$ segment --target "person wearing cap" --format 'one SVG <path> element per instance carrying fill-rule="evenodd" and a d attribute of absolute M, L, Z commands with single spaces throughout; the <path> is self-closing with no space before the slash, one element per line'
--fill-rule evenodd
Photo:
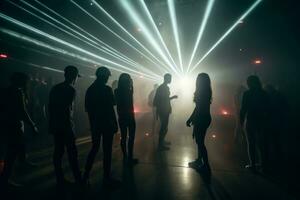
<path fill-rule="evenodd" d="M 74 86 L 78 77 L 80 77 L 79 73 L 77 68 L 73 66 L 67 66 L 64 71 L 64 76 L 65 78 L 64 82 L 58 84 L 53 87 L 50 92 L 49 99 L 49 133 L 53 135 L 54 139 L 54 147 L 53 160 L 58 189 L 65 186 L 66 180 L 65 182 L 62 166 L 62 160 L 65 149 L 66 148 L 68 155 L 70 164 L 76 183 L 81 183 L 81 173 L 79 168 L 77 150 L 75 142 L 76 139 L 75 136 L 73 118 L 74 100 L 76 95 L 76 91 Z"/>
<path fill-rule="evenodd" d="M 4 94 L 1 98 L 2 103 L 1 108 L 1 112 L 2 130 L 5 134 L 7 147 L 3 170 L 0 179 L 0 189 L 6 188 L 7 185 L 14 186 L 22 186 L 10 181 L 8 181 L 12 173 L 14 163 L 16 159 L 23 151 L 25 147 L 24 138 L 24 123 L 28 123 L 33 130 L 36 134 L 38 130 L 35 124 L 31 119 L 26 108 L 26 95 L 29 79 L 29 78 L 26 74 L 19 72 L 15 72 L 11 78 L 11 85 L 5 89 Z"/>
<path fill-rule="evenodd" d="M 84 183 L 88 183 L 89 175 L 91 170 L 97 153 L 100 147 L 101 140 L 102 138 L 103 150 L 103 169 L 104 167 L 103 176 L 103 185 L 106 187 L 114 187 L 119 185 L 120 181 L 111 178 L 111 171 L 112 149 L 113 138 L 114 134 L 118 131 L 118 127 L 115 113 L 114 106 L 116 105 L 111 87 L 107 86 L 106 84 L 108 80 L 111 73 L 108 68 L 101 66 L 96 71 L 96 79 L 88 89 L 86 93 L 85 100 L 85 107 L 88 114 L 89 119 L 92 138 L 92 147 L 89 153 L 86 164 L 83 179 Z"/>

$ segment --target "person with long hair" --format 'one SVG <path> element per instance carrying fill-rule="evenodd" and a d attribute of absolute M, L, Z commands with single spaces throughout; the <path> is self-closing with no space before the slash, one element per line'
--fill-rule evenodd
<path fill-rule="evenodd" d="M 189 163 L 189 167 L 193 168 L 197 170 L 206 170 L 210 173 L 210 168 L 207 151 L 205 144 L 205 136 L 208 128 L 211 122 L 210 106 L 212 101 L 212 95 L 211 82 L 208 74 L 204 73 L 200 73 L 197 78 L 196 83 L 196 89 L 194 95 L 194 103 L 196 104 L 195 108 L 193 112 L 185 124 L 189 127 L 193 124 L 193 137 L 197 143 L 198 151 L 198 157 L 196 160 Z"/>
<path fill-rule="evenodd" d="M 123 159 L 125 163 L 132 164 L 138 164 L 138 159 L 133 158 L 133 154 L 135 135 L 136 125 L 134 113 L 133 96 L 133 82 L 129 74 L 125 73 L 122 73 L 119 78 L 118 85 L 114 92 L 117 106 L 118 120 L 121 133 L 121 147 L 123 154 Z M 128 140 L 126 139 L 128 134 Z"/>

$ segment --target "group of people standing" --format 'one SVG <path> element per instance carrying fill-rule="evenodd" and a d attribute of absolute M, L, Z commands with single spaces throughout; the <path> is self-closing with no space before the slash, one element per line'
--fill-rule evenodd
<path fill-rule="evenodd" d="M 114 91 L 107 84 L 111 71 L 105 67 L 99 67 L 96 71 L 96 79 L 86 91 L 85 100 L 85 109 L 89 118 L 92 143 L 91 149 L 88 155 L 83 174 L 81 171 L 78 162 L 73 116 L 76 93 L 74 86 L 80 74 L 77 68 L 73 66 L 67 66 L 64 71 L 65 81 L 52 87 L 49 96 L 48 112 L 49 118 L 49 132 L 54 136 L 54 145 L 53 162 L 58 187 L 63 188 L 66 182 L 62 166 L 62 159 L 66 149 L 69 161 L 76 183 L 84 185 L 88 184 L 91 170 L 102 140 L 103 148 L 103 185 L 109 187 L 113 187 L 120 184 L 120 181 L 111 177 L 111 167 L 113 138 L 119 127 L 121 134 L 121 146 L 124 164 L 131 166 L 137 164 L 139 160 L 134 157 L 134 145 L 136 126 L 134 111 L 133 92 L 134 94 L 133 82 L 129 74 L 122 73 L 119 78 L 117 86 Z M 12 172 L 14 163 L 23 145 L 24 123 L 28 123 L 34 132 L 38 132 L 36 124 L 31 119 L 26 109 L 25 94 L 29 79 L 26 74 L 17 72 L 12 75 L 10 87 L 6 89 L 3 110 L 6 117 L 0 120 L 6 125 L 4 130 L 7 134 L 7 149 L 3 172 L 0 177 L 0 185 L 7 185 Z M 256 146 L 258 146 L 264 160 L 262 139 L 263 123 L 268 113 L 268 97 L 262 88 L 259 78 L 255 76 L 249 76 L 247 82 L 249 89 L 243 93 L 242 103 L 240 110 L 240 123 L 242 127 L 246 120 L 247 139 L 250 162 L 248 168 L 255 169 L 256 160 Z M 189 163 L 190 167 L 202 172 L 211 174 L 207 150 L 204 142 L 207 130 L 212 120 L 210 110 L 212 99 L 211 79 L 207 73 L 199 73 L 196 82 L 194 97 L 195 108 L 186 122 L 187 127 L 193 126 L 193 137 L 196 141 L 198 153 L 197 159 Z M 163 82 L 152 95 L 153 105 L 156 109 L 156 115 L 160 122 L 158 150 L 162 151 L 169 150 L 170 142 L 165 140 L 168 129 L 169 117 L 172 111 L 171 100 L 178 98 L 177 94 L 171 97 L 169 86 L 172 80 L 171 74 L 165 74 Z M 117 107 L 118 120 L 115 113 L 114 106 Z"/>

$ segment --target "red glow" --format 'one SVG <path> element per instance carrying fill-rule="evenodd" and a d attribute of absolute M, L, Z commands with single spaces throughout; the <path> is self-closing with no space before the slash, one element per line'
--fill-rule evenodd
<path fill-rule="evenodd" d="M 0 58 L 8 58 L 7 54 L 0 54 Z"/>
<path fill-rule="evenodd" d="M 254 64 L 261 64 L 263 62 L 259 59 L 256 59 L 254 62 Z"/>
<path fill-rule="evenodd" d="M 139 109 L 135 107 L 134 109 L 134 113 L 139 113 L 141 111 Z"/>
<path fill-rule="evenodd" d="M 222 110 L 222 115 L 229 115 L 229 112 L 225 110 Z"/>

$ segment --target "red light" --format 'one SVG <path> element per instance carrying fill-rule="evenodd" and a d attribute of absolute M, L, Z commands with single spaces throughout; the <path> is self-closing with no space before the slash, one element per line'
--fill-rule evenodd
<path fill-rule="evenodd" d="M 229 115 L 228 111 L 224 110 L 222 110 L 222 115 Z"/>
<path fill-rule="evenodd" d="M 0 58 L 7 58 L 9 57 L 5 54 L 0 54 Z"/>
<path fill-rule="evenodd" d="M 139 109 L 135 107 L 134 109 L 134 113 L 139 113 L 140 112 Z"/>
<path fill-rule="evenodd" d="M 254 61 L 254 64 L 261 64 L 262 62 L 262 61 L 258 59 Z"/>

